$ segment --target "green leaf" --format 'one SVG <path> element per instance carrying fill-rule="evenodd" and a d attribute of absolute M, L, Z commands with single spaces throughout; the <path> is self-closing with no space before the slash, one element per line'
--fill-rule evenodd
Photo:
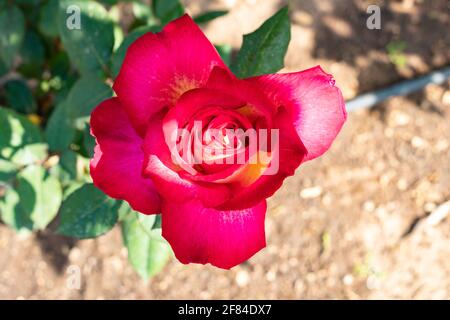
<path fill-rule="evenodd" d="M 153 0 L 153 11 L 157 18 L 158 17 L 162 25 L 164 25 L 173 20 L 183 15 L 185 11 L 183 6 L 179 0 Z"/>
<path fill-rule="evenodd" d="M 44 63 L 45 63 L 45 48 L 39 35 L 31 30 L 27 30 L 24 41 L 20 51 L 21 63 L 19 67 L 19 72 L 28 77 L 40 78 L 42 76 Z"/>
<path fill-rule="evenodd" d="M 0 159 L 0 186 L 4 183 L 8 182 L 16 176 L 18 170 L 17 166 L 10 162 L 2 159 Z"/>
<path fill-rule="evenodd" d="M 84 186 L 71 193 L 63 203 L 60 212 L 60 223 L 58 229 L 58 233 L 68 236 L 83 239 L 97 237 L 109 231 L 116 224 L 118 217 L 118 210 L 120 206 L 120 202 L 108 197 L 92 184 L 85 184 Z"/>
<path fill-rule="evenodd" d="M 126 219 L 130 214 L 134 214 L 134 212 L 127 202 L 125 201 L 120 201 L 121 203 L 119 210 L 119 214 L 118 219 L 120 222 Z"/>
<path fill-rule="evenodd" d="M 59 157 L 58 164 L 54 166 L 50 169 L 50 173 L 56 177 L 57 177 L 61 184 L 65 187 L 70 184 L 78 178 L 77 165 L 78 155 L 74 152 L 70 150 L 65 150 Z"/>
<path fill-rule="evenodd" d="M 133 14 L 137 20 L 147 26 L 153 26 L 157 24 L 156 18 L 153 12 L 152 7 L 147 4 L 139 2 L 133 2 L 132 6 Z"/>
<path fill-rule="evenodd" d="M 232 46 L 230 45 L 215 45 L 215 47 L 222 59 L 227 66 L 229 66 L 231 65 L 232 53 Z"/>
<path fill-rule="evenodd" d="M 69 93 L 66 100 L 57 106 L 50 118 L 46 128 L 46 138 L 52 151 L 56 151 L 63 152 L 74 141 L 76 134 L 76 129 L 84 131 L 92 111 L 100 102 L 112 96 L 112 89 L 107 85 L 98 77 L 92 74 L 83 76 L 74 84 Z M 82 144 L 87 148 L 91 148 L 92 143 L 87 136 L 86 141 Z M 87 149 L 87 151 L 92 151 L 93 150 Z"/>
<path fill-rule="evenodd" d="M 127 35 L 122 43 L 113 55 L 112 58 L 112 73 L 113 77 L 117 76 L 119 72 L 126 54 L 128 47 L 137 39 L 141 36 L 148 32 L 153 32 L 158 31 L 156 27 L 152 27 L 145 26 L 134 29 L 131 33 Z"/>
<path fill-rule="evenodd" d="M 37 6 L 40 2 L 42 0 L 14 0 L 15 3 L 21 5 L 25 7 L 30 7 Z"/>
<path fill-rule="evenodd" d="M 138 221 L 140 225 L 146 233 L 150 236 L 152 235 L 152 230 L 156 220 L 156 215 L 151 215 L 137 214 Z"/>
<path fill-rule="evenodd" d="M 7 67 L 1 58 L 0 59 L 0 77 L 1 77 L 8 73 L 8 69 Z"/>
<path fill-rule="evenodd" d="M 38 22 L 39 14 L 39 9 L 38 5 L 40 4 L 41 0 L 15 0 L 13 1 L 9 1 L 19 6 L 25 17 L 26 21 L 26 29 L 30 29 L 28 28 L 32 26 L 34 27 L 37 26 Z"/>
<path fill-rule="evenodd" d="M 122 223 L 122 234 L 125 245 L 128 251 L 128 259 L 134 268 L 142 278 L 147 279 L 160 272 L 172 255 L 171 249 L 169 245 L 161 235 L 160 229 L 152 229 L 152 233 L 150 236 L 143 227 L 143 223 L 141 221 L 148 219 L 147 223 L 151 223 L 151 218 L 138 218 L 139 213 L 134 213 L 126 217 Z"/>
<path fill-rule="evenodd" d="M 124 33 L 120 25 L 116 23 L 114 25 L 114 40 L 115 38 L 113 49 L 114 53 L 119 48 L 124 39 Z"/>
<path fill-rule="evenodd" d="M 26 83 L 22 80 L 10 80 L 4 85 L 5 93 L 6 103 L 12 108 L 18 112 L 26 114 L 33 113 L 37 111 L 37 105 L 31 92 Z"/>
<path fill-rule="evenodd" d="M 49 65 L 51 73 L 54 76 L 66 77 L 70 72 L 70 61 L 68 56 L 66 52 L 62 51 L 58 52 L 51 57 L 49 61 Z"/>
<path fill-rule="evenodd" d="M 59 4 L 59 0 L 49 0 L 44 3 L 41 7 L 39 16 L 38 27 L 39 31 L 44 35 L 51 38 L 57 37 L 59 33 L 58 26 L 58 18 Z"/>
<path fill-rule="evenodd" d="M 94 156 L 94 150 L 96 143 L 95 139 L 94 138 L 90 133 L 90 126 L 88 125 L 86 125 L 84 130 L 83 133 L 83 147 L 85 150 L 88 157 L 91 158 Z"/>
<path fill-rule="evenodd" d="M 2 220 L 11 227 L 19 231 L 43 229 L 53 220 L 57 213 L 62 199 L 62 189 L 57 179 L 49 174 L 42 166 L 36 165 L 30 165 L 18 173 L 13 183 L 6 188 L 6 192 L 4 196 L 0 201 L 0 210 Z"/>
<path fill-rule="evenodd" d="M 70 119 L 75 122 L 75 127 L 80 130 L 84 129 L 85 124 L 94 108 L 102 101 L 112 96 L 113 93 L 111 87 L 107 85 L 98 77 L 94 75 L 85 75 L 76 82 L 72 88 L 67 98 L 68 115 Z"/>
<path fill-rule="evenodd" d="M 107 67 L 111 56 L 114 45 L 114 24 L 104 7 L 98 3 L 92 1 L 72 0 L 61 0 L 58 21 L 60 35 L 64 46 L 69 55 L 71 61 L 78 71 L 83 74 L 94 73 L 99 74 L 109 72 Z M 79 11 L 69 11 L 75 8 L 79 8 L 80 18 L 80 29 L 76 29 L 76 18 Z"/>
<path fill-rule="evenodd" d="M 43 141 L 39 127 L 30 122 L 26 117 L 22 116 L 11 110 L 0 107 L 0 158 L 8 160 L 17 165 L 22 166 L 34 163 L 39 161 L 43 161 L 47 156 L 47 145 Z"/>
<path fill-rule="evenodd" d="M 63 101 L 55 107 L 48 121 L 45 131 L 45 137 L 51 151 L 59 151 L 61 152 L 67 149 L 74 139 L 75 135 L 75 129 L 69 116 L 69 111 L 67 102 Z"/>
<path fill-rule="evenodd" d="M 243 44 L 235 62 L 232 66 L 233 72 L 239 77 L 243 78 L 278 72 L 284 65 L 284 57 L 287 51 L 290 39 L 290 24 L 288 12 L 288 7 L 284 7 L 260 26 L 257 30 L 250 34 L 244 35 Z"/>
<path fill-rule="evenodd" d="M 71 194 L 85 185 L 85 183 L 84 182 L 76 181 L 72 181 L 71 183 L 64 188 L 63 197 L 63 201 L 65 201 Z"/>
<path fill-rule="evenodd" d="M 9 69 L 12 67 L 16 56 L 20 49 L 24 38 L 25 32 L 25 21 L 24 16 L 20 9 L 16 6 L 6 6 L 5 9 L 0 10 L 0 57 Z"/>
<path fill-rule="evenodd" d="M 229 12 L 226 10 L 219 10 L 215 11 L 209 11 L 205 13 L 199 15 L 193 18 L 194 21 L 198 24 L 203 24 L 222 16 L 226 15 Z"/>
<path fill-rule="evenodd" d="M 115 5 L 120 1 L 118 0 L 101 0 L 100 2 L 105 4 L 106 5 Z M 124 0 L 127 1 L 134 1 L 132 0 Z"/>
<path fill-rule="evenodd" d="M 52 55 L 48 63 L 52 78 L 47 80 L 43 79 L 40 85 L 43 92 L 47 92 L 51 90 L 55 93 L 54 101 L 56 105 L 57 105 L 66 100 L 69 91 L 78 78 L 75 72 L 71 68 L 70 61 L 68 56 L 66 52 L 61 51 Z"/>
<path fill-rule="evenodd" d="M 64 152 L 63 152 L 60 157 L 59 162 L 60 167 L 67 173 L 72 180 L 76 180 L 77 178 L 77 154 L 72 151 L 68 150 Z"/>

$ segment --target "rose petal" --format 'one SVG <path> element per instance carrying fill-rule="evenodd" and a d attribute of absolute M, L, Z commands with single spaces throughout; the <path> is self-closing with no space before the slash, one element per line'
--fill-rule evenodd
<path fill-rule="evenodd" d="M 264 220 L 266 209 L 266 204 L 264 200 L 253 208 L 236 211 L 220 211 L 203 207 L 199 201 L 193 201 L 182 204 L 163 202 L 162 225 L 162 233 L 164 237 L 170 244 L 177 258 L 183 263 L 199 263 L 204 264 L 208 263 L 221 268 L 228 269 L 247 260 L 265 246 Z"/>
<path fill-rule="evenodd" d="M 90 164 L 90 170 L 93 181 L 97 187 L 110 196 L 117 199 L 126 200 L 134 210 L 147 214 L 154 214 L 160 212 L 160 198 L 151 180 L 143 178 L 141 174 L 144 155 L 141 146 L 143 141 L 136 133 L 131 125 L 125 112 L 117 98 L 111 98 L 101 103 L 93 112 L 91 118 L 91 129 L 92 135 L 96 137 L 97 144 L 95 148 L 95 154 Z"/>
<path fill-rule="evenodd" d="M 276 112 L 275 106 L 270 99 L 267 98 L 262 90 L 260 90 L 259 86 L 255 85 L 250 82 L 239 79 L 232 74 L 228 69 L 217 66 L 213 68 L 213 69 L 207 82 L 206 87 L 212 89 L 219 90 L 228 94 L 247 103 L 246 116 L 250 117 L 255 116 L 262 116 L 266 118 L 270 125 L 270 121 Z"/>
<path fill-rule="evenodd" d="M 345 108 L 345 104 L 340 90 L 336 87 L 332 76 L 326 73 L 318 66 L 301 72 L 282 74 L 278 74 L 266 75 L 248 79 L 247 81 L 258 85 L 277 106 L 284 105 L 289 111 L 299 136 L 306 148 L 308 153 L 304 161 L 311 160 L 321 155 L 328 150 L 346 120 L 347 114 Z"/>
<path fill-rule="evenodd" d="M 195 153 L 198 152 L 197 156 L 205 156 L 204 150 L 198 147 L 202 146 L 202 142 L 198 135 L 207 132 L 207 125 L 210 118 L 236 119 L 248 127 L 252 126 L 244 116 L 234 110 L 244 105 L 244 101 L 235 98 L 221 91 L 211 89 L 201 88 L 189 91 L 182 95 L 174 107 L 169 110 L 163 120 L 163 129 L 165 141 L 170 150 L 176 150 L 177 142 L 177 137 L 176 133 L 181 133 L 187 123 L 192 126 L 190 134 L 193 134 L 192 139 L 197 142 L 193 144 L 196 146 L 194 153 L 189 149 L 188 136 L 185 131 L 184 139 L 186 147 L 182 150 L 190 155 L 189 159 L 194 160 Z M 179 158 L 178 163 L 182 168 L 191 167 L 188 171 L 179 174 L 185 178 L 205 182 L 214 180 L 215 174 L 207 177 L 193 169 L 194 163 L 187 163 L 183 166 L 184 159 Z M 223 160 L 223 165 L 205 164 L 204 161 L 197 164 L 201 165 L 203 174 L 215 170 L 221 170 L 219 176 L 223 177 L 225 173 L 224 170 L 229 169 L 230 165 L 225 164 L 225 156 Z M 195 132 L 196 128 L 201 129 Z M 199 161 L 204 159 L 196 159 Z"/>
<path fill-rule="evenodd" d="M 280 108 L 277 115 L 274 119 L 274 127 L 279 129 L 279 144 L 278 148 L 274 148 L 274 153 L 269 167 L 262 172 L 254 172 L 260 168 L 256 165 L 243 173 L 243 178 L 241 172 L 237 173 L 240 181 L 246 181 L 250 179 L 253 183 L 243 188 L 240 183 L 231 184 L 233 197 L 225 203 L 216 208 L 223 210 L 236 210 L 251 207 L 255 205 L 263 199 L 270 197 L 280 188 L 284 180 L 288 177 L 294 175 L 295 171 L 302 162 L 306 154 L 306 150 L 299 138 L 294 128 L 286 111 Z M 259 177 L 253 177 L 256 173 Z"/>
<path fill-rule="evenodd" d="M 168 24 L 159 34 L 148 33 L 140 37 L 129 47 L 119 74 L 114 84 L 114 89 L 125 108 L 134 126 L 142 137 L 145 133 L 148 122 L 152 115 L 157 113 L 165 107 L 173 105 L 181 94 L 191 89 L 199 87 L 205 84 L 213 67 L 217 65 L 226 68 L 216 50 L 192 19 L 187 14 Z"/>
<path fill-rule="evenodd" d="M 162 197 L 167 201 L 180 202 L 184 202 L 199 198 L 205 206 L 212 207 L 221 204 L 231 197 L 230 189 L 226 185 L 204 184 L 200 184 L 181 178 L 178 172 L 182 169 L 174 164 L 171 153 L 164 139 L 162 114 L 157 114 L 150 122 L 146 136 L 144 140 L 143 149 L 145 154 L 144 161 L 143 174 L 148 177 L 151 178 Z"/>

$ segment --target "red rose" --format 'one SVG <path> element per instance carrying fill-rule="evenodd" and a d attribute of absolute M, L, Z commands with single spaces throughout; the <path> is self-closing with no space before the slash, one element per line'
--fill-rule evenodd
<path fill-rule="evenodd" d="M 183 263 L 209 263 L 222 268 L 230 268 L 246 260 L 265 246 L 264 223 L 266 200 L 281 186 L 284 179 L 293 174 L 301 163 L 319 156 L 328 149 L 344 123 L 346 114 L 343 98 L 332 77 L 318 67 L 295 73 L 266 75 L 242 80 L 235 77 L 222 61 L 216 50 L 189 16 L 185 15 L 167 25 L 161 33 L 148 33 L 136 40 L 129 48 L 122 67 L 113 87 L 117 97 L 104 101 L 92 112 L 91 127 L 97 143 L 91 165 L 91 174 L 95 185 L 111 197 L 126 200 L 132 208 L 145 214 L 162 213 L 162 233 L 171 245 L 176 256 Z"/>

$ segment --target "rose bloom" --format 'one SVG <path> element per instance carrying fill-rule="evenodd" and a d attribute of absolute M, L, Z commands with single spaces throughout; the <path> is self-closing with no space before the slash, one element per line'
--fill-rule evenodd
<path fill-rule="evenodd" d="M 346 119 L 345 105 L 340 91 L 331 76 L 318 67 L 295 73 L 265 75 L 246 79 L 237 79 L 223 62 L 214 47 L 189 16 L 186 15 L 171 22 L 159 34 L 147 33 L 136 40 L 128 49 L 120 72 L 113 85 L 117 97 L 103 101 L 93 112 L 91 118 L 91 131 L 96 140 L 95 154 L 90 167 L 94 184 L 111 197 L 127 201 L 133 209 L 144 214 L 162 213 L 162 235 L 170 244 L 178 260 L 184 263 L 209 263 L 218 267 L 228 269 L 248 259 L 266 245 L 264 227 L 267 200 L 302 163 L 322 155 L 330 146 Z M 233 130 L 267 132 L 267 139 L 253 144 L 245 134 L 233 134 Z M 238 154 L 243 155 L 240 161 L 236 161 Z M 211 135 L 211 129 L 217 134 Z"/>

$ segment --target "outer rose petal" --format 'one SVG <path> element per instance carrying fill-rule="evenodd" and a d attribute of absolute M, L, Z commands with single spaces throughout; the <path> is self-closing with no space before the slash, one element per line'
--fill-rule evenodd
<path fill-rule="evenodd" d="M 171 22 L 159 34 L 148 33 L 140 37 L 129 47 L 121 69 L 113 87 L 131 120 L 133 125 L 142 137 L 145 133 L 148 121 L 153 114 L 157 113 L 165 107 L 173 104 L 181 94 L 191 89 L 203 86 L 206 82 L 213 67 L 217 65 L 227 69 L 216 50 L 192 19 L 187 14 Z"/>
<path fill-rule="evenodd" d="M 90 171 L 95 185 L 100 189 L 113 198 L 126 200 L 134 210 L 147 214 L 154 214 L 160 212 L 160 198 L 153 185 L 152 181 L 141 176 L 142 165 L 144 156 L 141 146 L 143 141 L 136 133 L 128 119 L 126 114 L 117 98 L 111 98 L 101 103 L 93 112 L 91 116 L 91 132 L 96 138 L 97 144 L 95 148 L 95 154 L 90 164 Z"/>
<path fill-rule="evenodd" d="M 199 263 L 204 264 L 209 263 L 220 268 L 229 269 L 238 264 L 244 262 L 260 250 L 265 247 L 264 221 L 266 209 L 266 202 L 264 201 L 252 208 L 238 211 L 221 211 L 203 207 L 197 200 L 181 204 L 163 202 L 162 221 L 162 233 L 164 237 L 171 245 L 177 259 L 184 263 Z"/>
<path fill-rule="evenodd" d="M 340 90 L 336 87 L 332 76 L 326 73 L 319 66 L 300 72 L 284 74 L 276 74 L 266 75 L 248 79 L 246 80 L 257 84 L 276 105 L 284 105 L 289 111 L 299 136 L 306 148 L 308 153 L 304 160 L 311 160 L 321 155 L 328 150 L 346 120 L 347 114 L 345 108 L 345 104 Z"/>

